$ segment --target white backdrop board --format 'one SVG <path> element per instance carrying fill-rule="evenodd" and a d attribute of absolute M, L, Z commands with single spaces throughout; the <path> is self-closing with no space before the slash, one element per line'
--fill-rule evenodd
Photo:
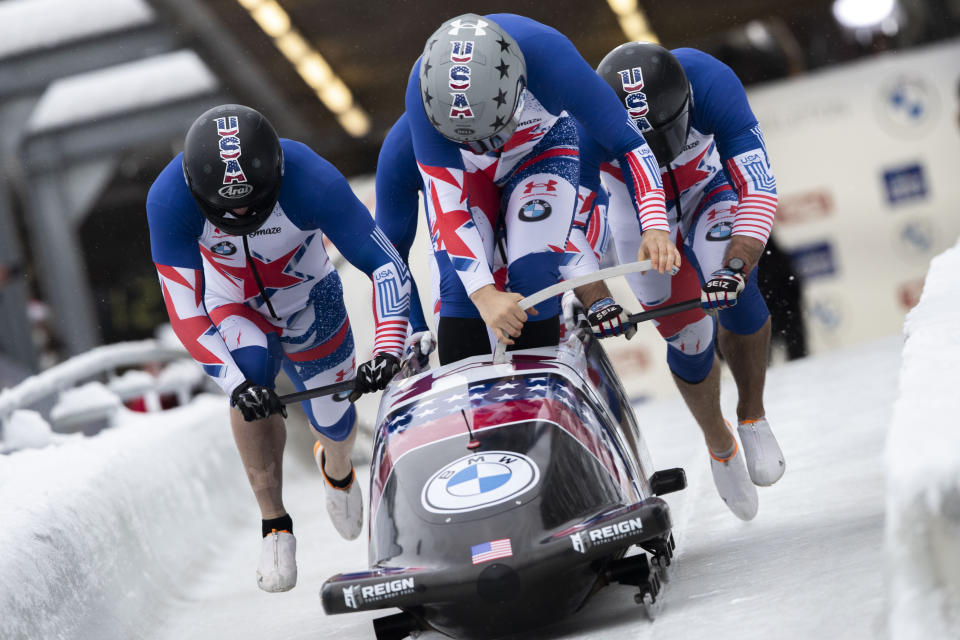
<path fill-rule="evenodd" d="M 828 70 L 750 90 L 749 100 L 763 128 L 781 199 L 774 232 L 781 244 L 795 255 L 795 262 L 805 276 L 805 303 L 813 352 L 870 340 L 900 331 L 905 312 L 916 303 L 930 259 L 954 244 L 960 232 L 960 100 L 957 95 L 960 76 L 960 39 L 947 43 L 901 53 L 888 53 Z"/>

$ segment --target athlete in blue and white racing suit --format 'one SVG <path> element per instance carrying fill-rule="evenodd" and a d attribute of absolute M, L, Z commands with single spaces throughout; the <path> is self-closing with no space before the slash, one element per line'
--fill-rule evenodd
<path fill-rule="evenodd" d="M 354 344 L 339 277 L 324 248 L 325 238 L 373 280 L 376 329 L 372 360 L 357 368 L 355 387 L 359 393 L 383 388 L 396 371 L 406 335 L 411 280 L 406 266 L 337 169 L 302 143 L 278 138 L 271 124 L 255 110 L 238 105 L 222 105 L 201 115 L 187 133 L 184 152 L 171 161 L 152 185 L 146 201 L 152 252 L 172 327 L 191 355 L 231 399 L 230 418 L 239 453 L 262 514 L 263 547 L 257 573 L 259 586 L 266 591 L 286 591 L 296 584 L 295 542 L 291 519 L 282 502 L 282 455 L 286 434 L 282 416 L 287 415 L 272 387 L 281 366 L 300 390 L 355 378 Z M 337 531 L 346 539 L 356 539 L 362 528 L 362 499 L 349 458 L 356 432 L 356 412 L 352 403 L 326 396 L 302 403 L 317 438 L 314 453 L 324 478 L 327 510 Z"/>
<path fill-rule="evenodd" d="M 416 161 L 407 115 L 403 114 L 389 131 L 381 147 L 376 172 L 376 223 L 395 246 L 403 259 L 407 261 L 418 227 L 418 198 L 423 189 L 423 180 Z M 606 225 L 606 191 L 598 193 L 590 192 L 589 200 L 580 199 L 560 270 L 565 280 L 597 270 L 599 260 L 610 240 Z M 605 337 L 626 333 L 631 336 L 633 327 L 621 323 L 622 308 L 615 304 L 606 286 L 602 282 L 598 287 L 586 286 L 577 290 L 590 313 L 588 317 L 596 336 Z M 485 228 L 497 228 L 500 203 L 500 190 L 483 171 L 464 171 L 463 177 L 466 191 L 470 194 L 471 216 L 484 218 Z M 432 309 L 435 327 L 439 322 L 441 289 L 463 289 L 445 250 L 434 253 L 431 248 L 428 261 L 431 278 Z M 414 294 L 410 314 L 411 334 L 408 345 L 417 346 L 421 354 L 427 354 L 435 347 L 435 339 L 429 331 L 418 297 Z M 507 283 L 504 243 L 501 237 L 490 266 L 495 284 L 499 290 L 505 290 Z M 430 235 L 436 239 L 437 231 L 434 227 Z M 449 280 L 441 284 L 441 274 Z M 416 281 L 412 287 L 416 294 Z"/>
<path fill-rule="evenodd" d="M 739 431 L 744 456 L 721 413 L 719 399 L 719 366 L 714 353 L 715 320 L 699 309 L 667 316 L 656 322 L 668 344 L 667 359 L 677 385 L 705 435 L 717 490 L 730 508 L 740 519 L 753 519 L 758 507 L 755 485 L 766 486 L 778 481 L 785 469 L 784 457 L 765 417 L 763 392 L 770 334 L 769 314 L 757 286 L 755 269 L 772 226 L 777 200 L 776 187 L 759 126 L 750 108 L 743 86 L 730 68 L 704 52 L 687 48 L 670 51 L 651 43 L 627 43 L 611 51 L 600 64 L 598 72 L 620 96 L 628 112 L 641 129 L 657 157 L 666 193 L 671 239 L 683 250 L 686 260 L 674 279 L 652 272 L 627 276 L 628 284 L 647 310 L 700 295 L 704 308 L 717 310 L 719 346 L 737 382 Z M 630 197 L 619 162 L 582 131 L 582 183 L 586 189 L 601 190 L 600 172 L 609 191 L 608 220 L 620 260 L 629 260 L 641 242 L 631 216 Z"/>
<path fill-rule="evenodd" d="M 406 107 L 415 155 L 421 172 L 435 251 L 445 251 L 456 278 L 441 273 L 440 348 L 442 362 L 489 351 L 484 322 L 499 339 L 520 349 L 558 343 L 560 303 L 553 298 L 535 307 L 536 321 L 529 321 L 516 301 L 558 280 L 578 199 L 579 175 L 578 123 L 610 153 L 621 160 L 638 226 L 642 230 L 641 259 L 649 257 L 660 273 L 679 265 L 679 252 L 670 241 L 659 174 L 654 156 L 608 86 L 593 72 L 568 39 L 555 30 L 527 18 L 509 14 L 482 16 L 468 14 L 446 21 L 428 40 L 423 54 L 413 67 L 406 93 Z M 498 189 L 499 210 L 505 230 L 509 293 L 496 290 L 491 268 L 495 228 L 472 211 L 473 192 L 464 175 L 471 172 L 482 172 Z M 448 330 L 457 342 L 445 339 Z"/>

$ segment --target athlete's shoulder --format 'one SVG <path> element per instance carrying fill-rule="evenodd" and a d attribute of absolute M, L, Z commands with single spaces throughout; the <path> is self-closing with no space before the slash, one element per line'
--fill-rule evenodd
<path fill-rule="evenodd" d="M 196 240 L 202 235 L 205 221 L 202 213 L 194 200 L 186 183 L 182 168 L 182 154 L 178 154 L 160 173 L 149 190 L 146 201 L 146 208 L 153 261 L 160 264 L 200 269 L 200 256 Z"/>
<path fill-rule="evenodd" d="M 284 182 L 291 181 L 298 182 L 302 179 L 314 181 L 326 182 L 333 178 L 342 176 L 335 166 L 317 153 L 307 145 L 298 141 L 282 138 L 281 145 L 284 156 Z"/>
<path fill-rule="evenodd" d="M 707 99 L 715 106 L 729 100 L 739 101 L 745 93 L 742 85 L 735 73 L 729 66 L 708 53 L 692 48 L 678 48 L 671 51 L 678 60 L 686 73 L 694 95 L 694 104 L 696 109 L 697 100 Z"/>
<path fill-rule="evenodd" d="M 407 114 L 403 113 L 390 129 L 385 138 L 378 157 L 377 170 L 377 180 L 402 180 L 414 182 L 419 186 L 419 177 L 411 132 Z"/>
<path fill-rule="evenodd" d="M 522 52 L 526 67 L 527 89 L 539 100 L 541 104 L 553 113 L 565 108 L 573 95 L 583 89 L 579 84 L 583 74 L 592 72 L 569 38 L 554 28 L 526 17 L 509 14 L 490 14 L 490 18 L 515 39 Z"/>
<path fill-rule="evenodd" d="M 401 155 L 409 153 L 412 157 L 412 136 L 410 130 L 409 120 L 405 111 L 393 125 L 388 132 L 381 147 L 380 157 L 383 158 L 385 154 L 396 155 Z"/>
<path fill-rule="evenodd" d="M 528 70 L 531 63 L 536 63 L 539 57 L 563 56 L 565 50 L 574 48 L 571 41 L 563 34 L 554 28 L 529 18 L 513 14 L 502 13 L 486 15 L 516 40 L 522 51 L 528 65 Z M 562 59 L 553 62 L 561 63 Z"/>
<path fill-rule="evenodd" d="M 301 229 L 317 229 L 330 224 L 336 216 L 355 206 L 356 198 L 342 173 L 332 164 L 303 143 L 287 139 L 280 139 L 284 155 L 284 175 L 278 200 L 288 218 Z"/>
<path fill-rule="evenodd" d="M 182 152 L 172 159 L 161 172 L 150 187 L 146 200 L 148 219 L 151 225 L 182 224 L 186 223 L 193 227 L 194 222 L 199 234 L 203 224 L 202 214 L 196 204 L 187 186 L 182 167 Z"/>
<path fill-rule="evenodd" d="M 688 75 L 688 80 L 691 73 L 698 76 L 721 70 L 729 70 L 729 67 L 724 63 L 710 54 L 698 49 L 687 47 L 670 50 L 677 59 Z"/>
<path fill-rule="evenodd" d="M 191 197 L 187 186 L 182 167 L 182 153 L 180 153 L 167 164 L 154 181 L 148 192 L 147 202 L 161 204 L 168 206 L 182 200 L 184 196 Z"/>
<path fill-rule="evenodd" d="M 693 48 L 681 48 L 672 51 L 683 67 L 689 81 L 693 95 L 693 118 L 691 125 L 702 132 L 726 136 L 734 135 L 755 125 L 755 119 L 749 107 L 745 89 L 733 70 L 726 64 L 707 53 Z"/>
<path fill-rule="evenodd" d="M 561 33 L 552 27 L 527 17 L 515 14 L 507 13 L 498 13 L 485 16 L 509 33 L 513 38 L 520 42 L 521 38 L 526 38 L 532 36 L 548 34 L 562 36 Z"/>

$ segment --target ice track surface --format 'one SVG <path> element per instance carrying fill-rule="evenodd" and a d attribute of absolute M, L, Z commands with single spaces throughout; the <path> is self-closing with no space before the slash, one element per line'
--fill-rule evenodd
<path fill-rule="evenodd" d="M 685 491 L 667 496 L 673 514 L 678 556 L 663 596 L 664 606 L 655 622 L 648 621 L 633 600 L 632 588 L 619 586 L 603 590 L 581 612 L 527 638 L 736 639 L 881 638 L 886 635 L 882 548 L 884 495 L 882 452 L 897 386 L 902 339 L 897 337 L 777 367 L 769 372 L 765 406 L 787 459 L 787 473 L 774 487 L 761 488 L 758 518 L 748 524 L 735 519 L 715 493 L 701 436 L 679 397 L 636 407 L 656 468 L 685 467 L 690 485 Z M 319 476 L 309 461 L 289 460 L 285 503 L 294 516 L 298 545 L 299 582 L 296 588 L 287 594 L 265 594 L 256 589 L 254 574 L 258 548 L 255 509 L 233 521 L 243 526 L 209 533 L 220 538 L 222 551 L 186 580 L 189 586 L 164 614 L 167 622 L 152 638 L 168 639 L 201 638 L 373 639 L 371 619 L 391 611 L 325 617 L 317 595 L 323 580 L 335 573 L 366 567 L 366 544 L 341 540 L 325 517 Z M 725 379 L 724 412 L 731 421 L 736 416 L 733 380 Z"/>

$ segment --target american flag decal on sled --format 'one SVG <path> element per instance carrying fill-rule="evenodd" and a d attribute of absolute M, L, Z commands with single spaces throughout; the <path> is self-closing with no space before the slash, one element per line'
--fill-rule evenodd
<path fill-rule="evenodd" d="M 471 546 L 472 563 L 475 565 L 492 560 L 512 556 L 512 548 L 510 539 L 502 539 L 481 543 L 483 544 Z"/>

